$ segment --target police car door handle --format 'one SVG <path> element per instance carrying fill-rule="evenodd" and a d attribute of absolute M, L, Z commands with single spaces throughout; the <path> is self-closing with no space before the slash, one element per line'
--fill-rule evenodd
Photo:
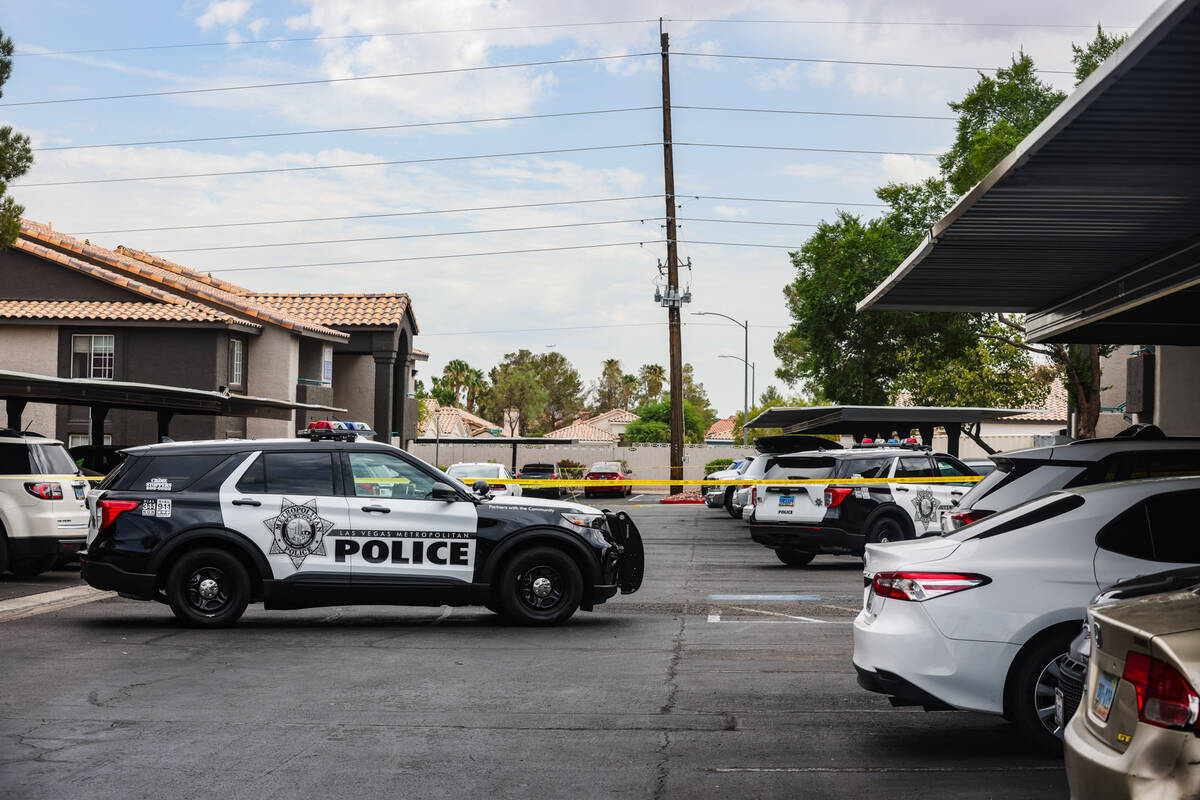
<path fill-rule="evenodd" d="M 390 513 L 390 508 L 384 506 L 376 505 L 371 505 L 369 506 L 363 506 L 361 510 L 365 512 L 369 512 Z"/>
<path fill-rule="evenodd" d="M 239 506 L 247 506 L 258 507 L 262 505 L 260 501 L 247 498 L 240 498 L 232 501 L 232 505 Z"/>
<path fill-rule="evenodd" d="M 911 491 L 908 488 L 901 486 L 897 487 L 896 487 L 895 491 L 900 492 L 907 492 Z"/>

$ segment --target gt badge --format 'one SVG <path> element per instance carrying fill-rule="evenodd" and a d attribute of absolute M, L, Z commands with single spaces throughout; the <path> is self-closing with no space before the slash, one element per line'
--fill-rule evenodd
<path fill-rule="evenodd" d="M 285 554 L 290 558 L 295 568 L 299 569 L 306 557 L 313 554 L 326 555 L 323 543 L 323 537 L 333 526 L 332 522 L 320 517 L 314 499 L 301 505 L 284 498 L 282 502 L 279 514 L 263 522 L 273 535 L 273 540 L 268 554 Z"/>
<path fill-rule="evenodd" d="M 914 502 L 914 513 L 917 520 L 925 523 L 929 523 L 933 521 L 938 510 L 939 503 L 934 497 L 932 490 L 928 489 L 920 489 L 915 493 Z"/>

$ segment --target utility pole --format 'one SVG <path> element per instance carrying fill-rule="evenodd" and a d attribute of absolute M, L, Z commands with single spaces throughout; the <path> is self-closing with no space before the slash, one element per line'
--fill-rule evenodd
<path fill-rule="evenodd" d="M 662 19 L 660 19 L 664 172 L 666 220 L 668 299 L 670 378 L 670 480 L 682 482 L 683 478 L 684 445 L 683 376 L 681 345 L 681 307 L 678 274 L 678 258 L 676 236 L 676 207 L 673 165 L 668 33 L 662 31 Z M 671 485 L 671 493 L 680 493 L 684 488 L 680 483 Z"/>

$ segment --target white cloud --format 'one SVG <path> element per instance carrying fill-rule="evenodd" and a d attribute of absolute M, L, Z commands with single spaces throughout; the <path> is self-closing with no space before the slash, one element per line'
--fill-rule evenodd
<path fill-rule="evenodd" d="M 246 27 L 255 38 L 261 38 L 262 31 L 266 28 L 269 23 L 269 19 L 265 17 L 261 17 L 255 19 L 247 24 Z"/>
<path fill-rule="evenodd" d="M 914 183 L 939 174 L 936 160 L 929 158 L 922 158 L 905 155 L 888 154 L 880 157 L 879 170 L 887 182 L 897 182 Z"/>
<path fill-rule="evenodd" d="M 252 0 L 216 0 L 210 2 L 203 14 L 196 18 L 195 24 L 201 28 L 206 30 L 219 26 L 228 26 L 237 24 L 250 9 L 252 5 Z"/>
<path fill-rule="evenodd" d="M 720 204 L 712 209 L 717 215 L 728 218 L 746 217 L 748 213 L 746 209 L 732 207 Z"/>
<path fill-rule="evenodd" d="M 823 163 L 800 163 L 784 165 L 779 171 L 783 174 L 789 176 L 810 179 L 823 179 L 835 177 L 839 174 L 839 168 L 835 165 Z"/>
<path fill-rule="evenodd" d="M 770 68 L 759 74 L 751 77 L 748 82 L 751 86 L 761 92 L 769 92 L 784 89 L 790 89 L 795 87 L 799 68 L 799 63 L 791 63 L 784 67 L 776 67 Z"/>

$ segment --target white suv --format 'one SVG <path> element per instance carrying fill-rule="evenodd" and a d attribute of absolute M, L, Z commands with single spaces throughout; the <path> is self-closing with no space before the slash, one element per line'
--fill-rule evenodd
<path fill-rule="evenodd" d="M 59 558 L 81 548 L 85 543 L 89 515 L 85 505 L 87 485 L 62 442 L 9 429 L 0 429 L 0 574 L 7 570 L 19 576 L 34 576 L 52 568 Z"/>

